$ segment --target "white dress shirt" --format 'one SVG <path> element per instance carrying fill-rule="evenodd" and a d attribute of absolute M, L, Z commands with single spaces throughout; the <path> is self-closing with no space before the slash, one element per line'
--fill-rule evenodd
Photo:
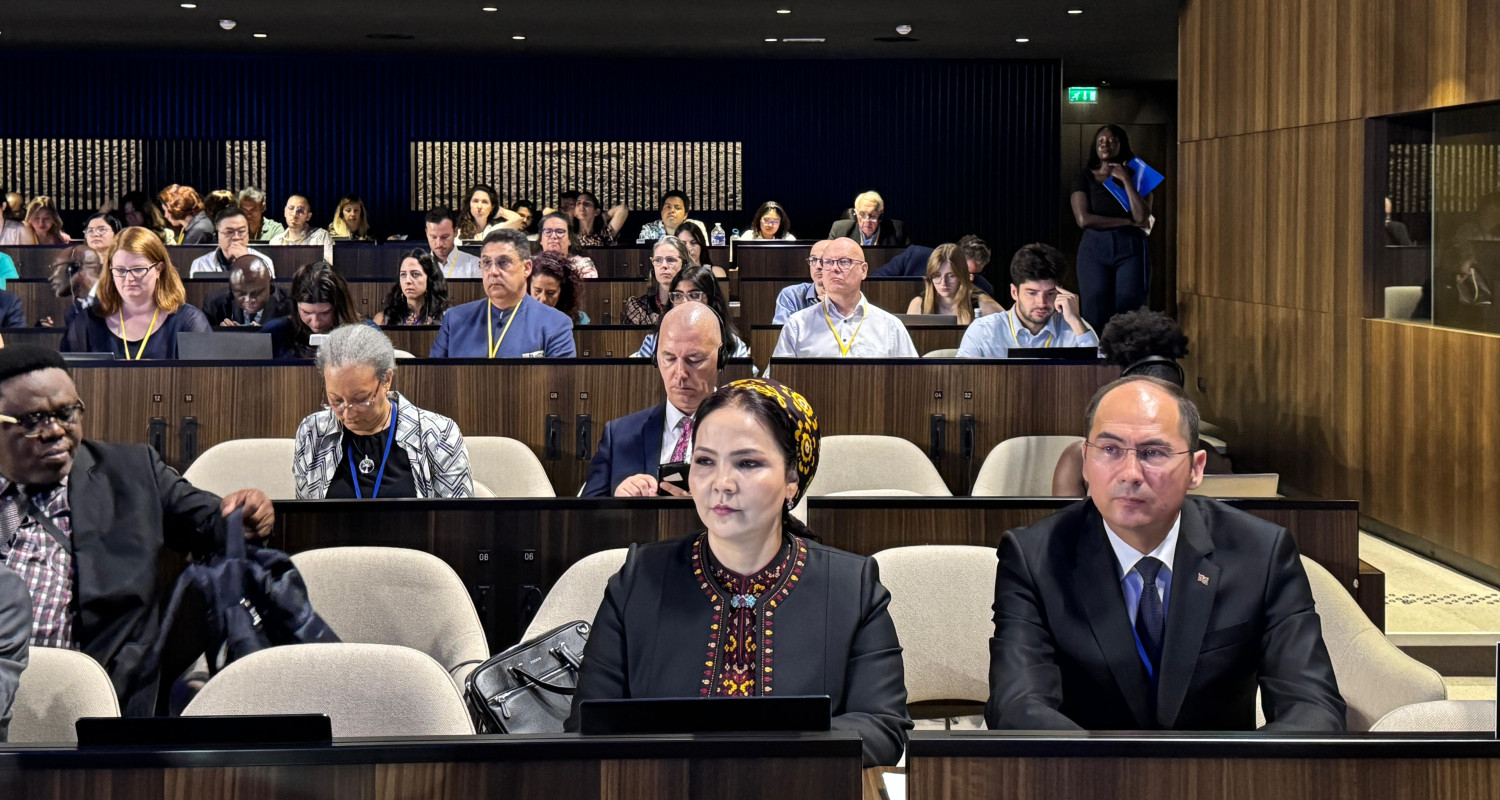
<path fill-rule="evenodd" d="M 220 251 L 217 247 L 191 262 L 189 278 L 195 278 L 207 274 L 221 274 L 226 272 L 226 267 L 220 259 Z M 273 263 L 269 257 L 263 253 L 252 248 L 247 248 L 247 255 L 255 256 L 264 264 L 272 279 L 276 277 Z"/>
<path fill-rule="evenodd" d="M 684 421 L 691 418 L 675 407 L 671 402 L 667 402 L 662 441 L 659 456 L 659 464 L 670 463 L 672 454 L 682 434 L 681 428 Z"/>
<path fill-rule="evenodd" d="M 918 357 L 913 341 L 901 321 L 892 314 L 872 305 L 862 293 L 853 312 L 845 318 L 828 299 L 789 316 L 783 327 L 773 356 L 803 358 L 889 358 Z"/>
<path fill-rule="evenodd" d="M 1138 561 L 1148 555 L 1164 563 L 1155 580 L 1165 617 L 1173 574 L 1173 562 L 1179 534 L 1181 516 L 1180 511 L 1164 540 L 1150 553 L 1144 555 L 1123 540 L 1104 523 L 1105 532 L 1119 564 L 1122 577 L 1120 586 L 1124 597 L 1128 617 L 1134 625 L 1144 580 L 1135 568 Z"/>
<path fill-rule="evenodd" d="M 1016 318 L 1014 306 L 1004 312 L 981 317 L 968 326 L 961 341 L 958 356 L 968 358 L 1006 358 L 1010 348 L 1085 347 L 1099 345 L 1097 334 L 1084 322 L 1086 331 L 1076 335 L 1061 313 L 1053 312 L 1040 330 L 1034 335 Z"/>
<path fill-rule="evenodd" d="M 476 279 L 482 277 L 478 257 L 460 250 L 456 245 L 446 260 L 439 262 L 439 268 L 446 279 Z"/>

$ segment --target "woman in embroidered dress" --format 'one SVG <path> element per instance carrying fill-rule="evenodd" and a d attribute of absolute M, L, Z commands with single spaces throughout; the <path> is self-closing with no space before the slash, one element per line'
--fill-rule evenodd
<path fill-rule="evenodd" d="M 586 649 L 568 729 L 577 729 L 579 702 L 592 699 L 827 695 L 832 701 L 832 728 L 857 732 L 863 740 L 866 766 L 897 764 L 912 724 L 907 711 L 901 651 L 874 560 L 820 545 L 790 512 L 812 481 L 819 456 L 817 417 L 802 396 L 773 381 L 749 378 L 722 387 L 698 408 L 688 483 L 705 532 L 674 541 L 632 546 L 622 569 L 610 579 Z"/>

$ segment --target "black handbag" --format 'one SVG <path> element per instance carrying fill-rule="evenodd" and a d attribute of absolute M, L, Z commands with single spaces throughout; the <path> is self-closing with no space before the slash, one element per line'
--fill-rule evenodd
<path fill-rule="evenodd" d="M 530 641 L 518 644 L 490 658 L 472 671 L 465 680 L 465 696 L 478 730 L 484 733 L 560 733 L 569 714 L 584 650 L 591 628 L 590 623 L 580 620 L 564 624 Z"/>

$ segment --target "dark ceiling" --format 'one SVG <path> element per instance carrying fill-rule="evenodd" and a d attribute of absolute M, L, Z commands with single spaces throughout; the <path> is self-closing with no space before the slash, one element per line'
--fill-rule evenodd
<path fill-rule="evenodd" d="M 626 0 L 579 0 L 523 3 L 504 0 L 196 0 L 196 9 L 182 9 L 180 0 L 7 0 L 0 2 L 0 49 L 68 49 L 82 46 L 119 50 L 297 53 L 318 52 L 492 54 L 497 56 L 598 55 L 626 57 L 969 58 L 1062 59 L 1065 80 L 1072 84 L 1176 79 L 1177 0 L 961 0 L 830 2 L 758 0 L 685 4 Z M 795 37 L 824 37 L 824 43 L 766 42 Z M 231 32 L 220 29 L 219 19 L 238 22 Z M 896 35 L 900 23 L 912 26 L 909 36 Z M 880 36 L 916 41 L 876 42 Z M 745 91 L 750 87 L 726 87 L 726 91 Z"/>

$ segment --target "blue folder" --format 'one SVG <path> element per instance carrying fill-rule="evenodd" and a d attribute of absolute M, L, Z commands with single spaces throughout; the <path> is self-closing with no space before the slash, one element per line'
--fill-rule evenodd
<path fill-rule="evenodd" d="M 1133 172 L 1137 193 L 1144 198 L 1164 180 L 1164 176 L 1145 163 L 1140 157 L 1131 160 L 1127 165 Z M 1130 207 L 1127 193 L 1123 187 L 1117 184 L 1112 179 L 1104 183 L 1105 188 L 1116 198 L 1128 212 Z"/>

